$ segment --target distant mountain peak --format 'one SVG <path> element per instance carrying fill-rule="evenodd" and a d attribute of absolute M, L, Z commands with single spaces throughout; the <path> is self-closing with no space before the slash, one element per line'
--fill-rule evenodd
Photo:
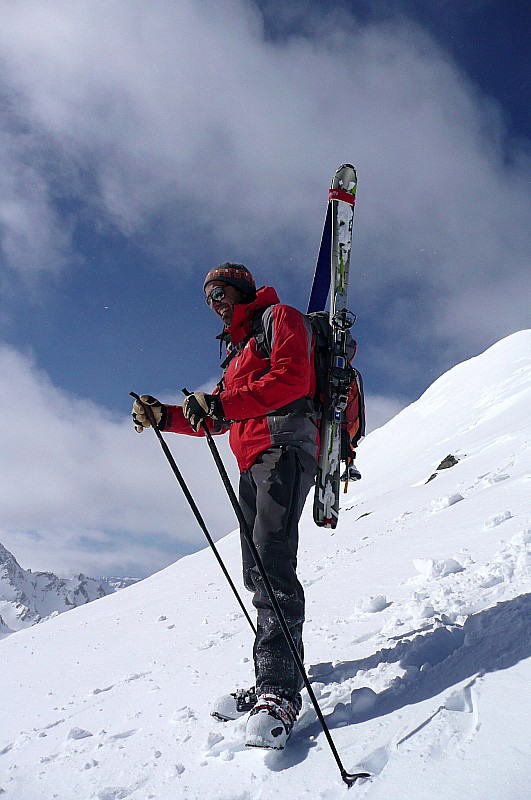
<path fill-rule="evenodd" d="M 133 583 L 136 579 L 105 578 L 95 579 L 80 573 L 69 579 L 60 577 L 51 572 L 34 572 L 22 568 L 13 554 L 0 543 L 0 638 L 4 638 L 12 633 L 39 623 L 48 618 L 101 598 Z"/>

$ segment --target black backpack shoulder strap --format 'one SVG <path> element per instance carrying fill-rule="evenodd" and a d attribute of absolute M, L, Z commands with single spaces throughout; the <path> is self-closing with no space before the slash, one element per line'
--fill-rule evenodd
<path fill-rule="evenodd" d="M 235 346 L 231 346 L 228 350 L 226 357 L 220 365 L 222 370 L 225 371 L 227 367 L 235 356 L 242 350 L 252 337 L 253 335 L 252 333 L 247 336 Z"/>
<path fill-rule="evenodd" d="M 253 318 L 252 323 L 252 335 L 254 338 L 258 349 L 268 360 L 271 356 L 273 342 L 273 319 L 272 314 L 274 305 L 269 305 Z"/>
<path fill-rule="evenodd" d="M 266 358 L 270 360 L 272 351 L 274 339 L 273 320 L 273 311 L 274 305 L 269 305 L 262 312 L 255 316 L 252 322 L 252 335 L 255 339 L 258 351 Z M 273 416 L 285 415 L 293 413 L 301 413 L 308 417 L 314 416 L 315 412 L 313 401 L 308 395 L 299 399 L 295 400 L 280 408 L 273 410 L 266 415 Z M 308 323 L 307 329 L 308 331 L 309 322 L 304 314 L 302 314 L 305 324 Z M 308 334 L 309 338 L 309 343 L 311 343 L 311 329 Z"/>
<path fill-rule="evenodd" d="M 273 333 L 273 327 L 272 314 L 273 304 L 261 310 L 252 320 L 251 325 L 251 333 L 247 336 L 235 346 L 229 346 L 226 358 L 221 364 L 221 368 L 225 370 L 234 357 L 247 345 L 251 338 L 255 339 L 258 349 L 266 358 L 270 358 L 272 349 Z"/>

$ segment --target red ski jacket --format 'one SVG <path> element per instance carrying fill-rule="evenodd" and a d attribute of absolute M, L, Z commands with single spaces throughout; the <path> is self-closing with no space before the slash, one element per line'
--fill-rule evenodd
<path fill-rule="evenodd" d="M 226 420 L 230 421 L 229 440 L 241 473 L 250 468 L 259 454 L 273 446 L 295 444 L 317 457 L 319 438 L 317 427 L 311 416 L 312 401 L 315 391 L 315 379 L 311 338 L 301 313 L 292 307 L 280 303 L 276 291 L 267 285 L 258 290 L 256 300 L 249 304 L 239 304 L 234 307 L 233 320 L 228 332 L 233 349 L 244 344 L 227 366 L 223 379 L 215 391 L 220 395 Z M 270 306 L 267 324 L 271 326 L 271 334 L 268 338 L 272 345 L 270 359 L 261 352 L 253 335 L 252 319 Z M 181 407 L 171 405 L 167 407 L 166 431 L 192 435 L 203 435 L 202 431 L 195 433 L 184 416 Z M 209 428 L 216 433 L 213 423 L 209 420 Z"/>

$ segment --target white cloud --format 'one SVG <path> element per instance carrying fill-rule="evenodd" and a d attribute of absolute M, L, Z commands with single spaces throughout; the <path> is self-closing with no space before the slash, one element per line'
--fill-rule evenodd
<path fill-rule="evenodd" d="M 43 149 L 45 143 L 15 130 L 2 130 L 0 125 L 0 243 L 6 264 L 21 275 L 30 291 L 35 289 L 35 276 L 43 271 L 57 273 L 64 267 L 70 244 L 68 222 L 60 218 L 51 201 L 50 188 L 42 171 Z M 1 280 L 0 288 L 9 287 L 8 276 L 4 273 Z"/>
<path fill-rule="evenodd" d="M 2 5 L 0 87 L 8 102 L 3 106 L 0 211 L 0 245 L 5 265 L 31 283 L 36 275 L 77 266 L 69 222 L 56 204 L 76 200 L 103 226 L 117 225 L 126 235 L 141 236 L 146 248 L 158 246 L 167 220 L 167 236 L 178 225 L 192 257 L 198 233 L 224 251 L 271 252 L 301 269 L 312 259 L 322 220 L 324 188 L 341 160 L 355 160 L 360 176 L 354 256 L 359 311 L 382 328 L 379 348 L 366 344 L 363 351 L 401 374 L 413 372 L 417 353 L 433 350 L 433 369 L 478 351 L 510 331 L 529 325 L 528 275 L 530 253 L 528 144 L 507 141 L 501 110 L 478 92 L 424 31 L 401 23 L 351 27 L 345 15 L 339 28 L 331 16 L 318 36 L 294 36 L 278 42 L 265 39 L 256 5 L 245 0 L 156 0 L 150 3 L 67 0 L 20 0 Z M 75 503 L 87 530 L 100 530 L 110 518 L 115 529 L 172 535 L 171 477 L 151 442 L 157 497 L 148 510 L 131 496 L 131 465 L 148 458 L 144 435 L 132 444 L 126 423 L 102 418 L 102 410 L 65 396 L 45 382 L 41 385 L 64 410 L 49 425 L 64 448 L 50 448 L 48 434 L 39 429 L 31 408 L 24 408 L 24 436 L 35 445 L 39 466 L 48 455 L 53 472 L 64 476 L 64 492 L 49 478 L 41 485 L 40 470 L 29 473 L 32 492 L 25 525 L 37 527 L 54 494 L 73 499 L 53 507 L 61 529 L 76 529 Z M 25 461 L 15 454 L 11 471 L 26 488 Z M 197 459 L 197 442 L 182 441 L 183 463 Z M 6 515 L 17 521 L 14 501 L 7 498 Z M 90 499 L 95 496 L 106 499 L 99 516 Z M 85 453 L 90 463 L 83 470 L 75 455 Z M 126 466 L 116 463 L 116 452 L 123 452 Z M 210 469 L 198 470 L 197 486 Z"/>
<path fill-rule="evenodd" d="M 365 397 L 367 423 L 366 433 L 368 434 L 374 430 L 381 427 L 400 412 L 407 404 L 406 401 L 400 398 L 367 394 Z"/>
<path fill-rule="evenodd" d="M 341 29 L 332 14 L 318 36 L 292 37 L 279 42 L 265 40 L 257 7 L 244 0 L 182 0 L 178 3 L 83 2 L 79 0 L 21 1 L 3 6 L 0 38 L 4 90 L 17 108 L 17 125 L 27 131 L 23 137 L 11 134 L 0 167 L 7 185 L 0 201 L 1 245 L 6 263 L 25 277 L 77 263 L 69 246 L 69 228 L 51 200 L 56 197 L 77 197 L 103 225 L 116 225 L 127 235 L 141 235 L 144 246 L 159 248 L 166 230 L 170 249 L 169 263 L 188 267 L 194 252 L 183 258 L 183 242 L 196 249 L 198 235 L 231 252 L 267 251 L 282 264 L 289 257 L 293 269 L 309 267 L 322 218 L 324 188 L 339 161 L 354 159 L 361 174 L 355 236 L 355 261 L 365 317 L 382 302 L 392 305 L 386 336 L 434 347 L 436 365 L 445 367 L 528 323 L 528 272 L 530 251 L 528 160 L 524 148 L 507 141 L 500 109 L 479 94 L 425 32 L 404 23 L 355 26 L 343 15 Z M 13 126 L 13 114 L 7 113 L 4 122 Z"/>
<path fill-rule="evenodd" d="M 102 407 L 67 394 L 55 387 L 46 375 L 37 369 L 31 359 L 10 347 L 0 346 L 4 426 L 0 454 L 0 540 L 26 567 L 68 573 L 75 571 L 132 573 L 160 568 L 186 552 L 203 547 L 205 541 L 153 433 L 136 434 L 129 419 L 116 419 Z M 214 539 L 218 538 L 238 526 L 205 442 L 190 437 L 167 435 L 176 460 Z M 234 479 L 235 465 L 221 436 L 220 449 Z"/>
<path fill-rule="evenodd" d="M 116 574 L 142 575 L 159 569 L 186 552 L 206 546 L 205 538 L 192 514 L 155 436 L 149 431 L 136 435 L 129 419 L 116 419 L 104 408 L 59 390 L 44 372 L 36 368 L 31 356 L 0 344 L 0 374 L 2 381 L 2 417 L 4 421 L 0 454 L 0 542 L 11 550 L 25 568 L 51 571 L 66 575 L 81 571 L 93 576 Z M 195 437 L 164 435 L 214 540 L 238 526 L 205 441 Z M 404 406 L 401 399 L 367 396 L 368 430 L 381 426 Z M 225 436 L 215 439 L 235 487 L 237 483 L 237 470 Z"/>
<path fill-rule="evenodd" d="M 357 224 L 357 249 L 370 264 L 369 293 L 414 275 L 440 292 L 441 327 L 459 324 L 470 333 L 485 327 L 484 316 L 476 311 L 464 319 L 452 311 L 456 295 L 484 281 L 497 287 L 500 267 L 521 282 L 530 245 L 526 215 L 530 196 L 518 150 L 506 143 L 502 118 L 496 106 L 480 96 L 426 34 L 414 27 L 397 24 L 347 28 L 343 33 L 328 26 L 318 39 L 294 37 L 278 43 L 265 40 L 256 6 L 244 0 L 139 4 L 117 0 L 113 3 L 52 0 L 44 6 L 36 0 L 21 0 L 4 8 L 1 32 L 4 85 L 23 99 L 21 113 L 30 130 L 54 144 L 62 159 L 93 175 L 91 202 L 126 233 L 137 232 L 165 209 L 186 203 L 190 227 L 203 226 L 226 245 L 241 246 L 243 241 L 262 244 L 296 227 L 297 235 L 314 235 L 321 222 L 323 187 L 340 160 L 355 159 L 360 169 L 360 199 Z M 48 220 L 42 212 L 46 192 L 35 202 L 24 192 L 24 206 L 36 213 L 51 243 L 58 239 L 62 225 L 50 209 Z M 24 262 L 24 249 L 19 253 L 5 253 L 15 265 Z M 517 323 L 523 313 L 517 298 L 510 317 Z M 69 175 L 74 193 L 88 188 Z M 56 261 L 53 256 L 41 262 L 43 270 Z M 45 165 L 38 165 L 44 177 L 49 179 Z M 15 161 L 24 161 L 23 146 Z"/>

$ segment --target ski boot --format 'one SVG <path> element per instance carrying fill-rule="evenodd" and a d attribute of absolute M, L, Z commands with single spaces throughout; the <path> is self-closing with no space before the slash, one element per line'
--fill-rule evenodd
<path fill-rule="evenodd" d="M 250 714 L 247 722 L 245 743 L 247 747 L 253 747 L 279 750 L 283 749 L 290 735 L 301 707 L 289 700 L 273 694 L 262 694 Z"/>
<path fill-rule="evenodd" d="M 362 476 L 360 472 L 354 464 L 350 463 L 345 469 L 343 473 L 340 478 L 341 482 L 354 481 L 361 480 Z"/>
<path fill-rule="evenodd" d="M 238 689 L 233 693 L 219 697 L 216 701 L 211 711 L 211 716 L 223 721 L 228 721 L 235 720 L 252 710 L 258 700 L 254 686 L 249 689 Z"/>

